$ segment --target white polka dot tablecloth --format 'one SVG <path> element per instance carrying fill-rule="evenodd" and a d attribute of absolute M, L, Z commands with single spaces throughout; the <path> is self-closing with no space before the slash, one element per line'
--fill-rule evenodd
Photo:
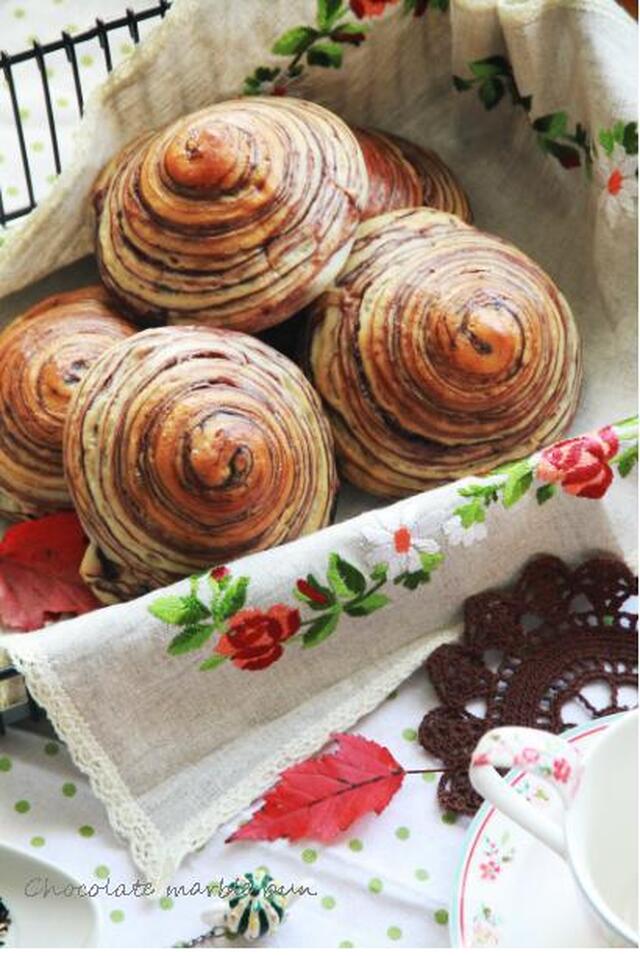
<path fill-rule="evenodd" d="M 259 945 L 274 947 L 443 947 L 448 945 L 448 906 L 467 821 L 441 811 L 436 800 L 437 774 L 408 774 L 402 788 L 382 815 L 364 817 L 331 847 L 313 843 L 223 843 L 247 813 L 225 826 L 200 852 L 190 855 L 172 881 L 170 894 L 157 899 L 109 896 L 103 888 L 97 898 L 102 912 L 101 946 L 172 946 L 209 930 L 218 899 L 207 896 L 206 887 L 223 879 L 226 884 L 244 872 L 265 866 L 278 884 L 308 888 L 308 893 L 298 896 L 283 927 Z M 93 794 L 86 779 L 75 768 L 62 745 L 27 731 L 11 728 L 0 741 L 0 841 L 61 867 L 80 882 L 108 887 L 111 895 L 122 882 L 128 889 L 139 876 L 122 842 L 111 831 L 102 805 Z M 386 745 L 405 769 L 419 769 L 434 765 L 417 741 L 416 729 L 424 712 L 435 703 L 425 675 L 418 673 L 352 730 Z M 181 885 L 194 896 L 182 896 Z"/>

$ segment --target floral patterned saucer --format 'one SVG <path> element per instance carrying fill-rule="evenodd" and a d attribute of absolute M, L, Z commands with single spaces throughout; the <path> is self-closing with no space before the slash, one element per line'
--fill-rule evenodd
<path fill-rule="evenodd" d="M 485 802 L 474 818 L 467 835 L 450 910 L 451 946 L 462 948 L 526 947 L 583 947 L 598 946 L 577 887 L 565 862 L 523 829 Z M 505 780 L 552 817 L 560 818 L 560 801 L 555 790 L 518 768 L 510 772 Z M 586 753 L 598 737 L 620 715 L 613 714 L 572 729 L 564 734 L 582 753 Z"/>

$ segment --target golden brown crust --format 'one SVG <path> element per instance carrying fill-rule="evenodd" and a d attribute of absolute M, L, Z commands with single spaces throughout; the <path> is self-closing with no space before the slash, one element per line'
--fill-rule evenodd
<path fill-rule="evenodd" d="M 368 219 L 393 210 L 418 206 L 423 203 L 423 186 L 417 172 L 388 134 L 372 129 L 353 128 L 353 130 L 364 156 L 369 180 L 369 190 L 367 203 L 362 219 Z"/>
<path fill-rule="evenodd" d="M 70 499 L 64 478 L 62 458 L 62 432 L 67 409 L 71 396 L 94 361 L 117 341 L 134 333 L 136 329 L 123 319 L 101 286 L 92 286 L 50 296 L 10 323 L 0 334 L 0 514 L 8 518 L 33 517 L 69 507 Z"/>
<path fill-rule="evenodd" d="M 93 201 L 98 215 L 97 256 L 105 285 L 142 323 L 195 323 L 254 332 L 280 323 L 314 298 L 338 272 L 349 251 L 366 199 L 368 183 L 363 157 L 353 134 L 339 118 L 318 105 L 299 100 L 255 97 L 217 104 L 176 122 L 164 130 L 138 139 L 113 160 L 96 182 Z"/>
<path fill-rule="evenodd" d="M 354 132 L 363 152 L 369 178 L 369 197 L 363 220 L 392 211 L 423 205 L 455 214 L 467 222 L 473 221 L 469 201 L 463 188 L 451 170 L 435 152 L 421 147 L 401 137 L 377 130 L 354 128 Z"/>
<path fill-rule="evenodd" d="M 316 394 L 295 364 L 253 337 L 227 330 L 184 327 L 147 330 L 113 348 L 87 375 L 72 404 L 65 433 L 65 466 L 74 504 L 92 544 L 84 566 L 86 579 L 103 600 L 129 597 L 249 552 L 263 550 L 313 531 L 329 523 L 337 485 L 331 432 Z"/>
<path fill-rule="evenodd" d="M 341 278 L 309 309 L 311 325 L 307 360 L 311 378 L 329 409 L 341 470 L 352 482 L 374 493 L 398 497 L 471 473 L 483 473 L 505 461 L 526 455 L 562 434 L 574 413 L 581 380 L 581 357 L 577 330 L 567 302 L 543 270 L 511 244 L 472 228 L 453 216 L 427 209 L 394 212 L 363 223 Z"/>

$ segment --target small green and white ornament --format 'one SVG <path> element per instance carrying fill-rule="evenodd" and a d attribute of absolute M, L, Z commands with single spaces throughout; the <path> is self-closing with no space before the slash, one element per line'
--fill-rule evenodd
<path fill-rule="evenodd" d="M 236 891 L 227 898 L 227 908 L 225 916 L 225 927 L 231 935 L 243 937 L 246 941 L 254 941 L 264 936 L 274 934 L 284 920 L 287 903 L 287 899 L 280 893 L 269 872 L 264 868 L 260 868 L 253 872 L 249 872 L 236 879 L 232 885 Z"/>
<path fill-rule="evenodd" d="M 266 936 L 275 933 L 284 920 L 289 900 L 278 891 L 278 886 L 264 866 L 244 874 L 225 886 L 224 897 L 220 897 L 220 906 L 205 916 L 212 929 L 190 941 L 176 944 L 177 948 L 192 948 L 207 945 L 215 945 L 219 942 L 243 939 L 248 942 L 255 942 Z"/>

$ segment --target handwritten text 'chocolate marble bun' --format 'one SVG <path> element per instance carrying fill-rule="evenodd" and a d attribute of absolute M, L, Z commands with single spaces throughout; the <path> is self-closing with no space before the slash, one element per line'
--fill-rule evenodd
<path fill-rule="evenodd" d="M 198 323 L 256 333 L 289 317 L 324 289 L 346 261 L 367 196 L 368 181 L 362 153 L 352 132 L 336 115 L 315 104 L 300 100 L 253 97 L 219 103 L 176 122 L 160 132 L 139 138 L 116 157 L 97 179 L 93 199 L 98 214 L 97 255 L 102 278 L 109 289 L 142 323 Z"/>
<path fill-rule="evenodd" d="M 368 221 L 360 227 L 353 251 L 339 279 L 311 306 L 307 361 L 310 377 L 329 409 L 341 470 L 352 483 L 372 492 L 397 498 L 470 473 L 483 473 L 504 462 L 524 456 L 561 435 L 574 413 L 581 380 L 581 356 L 577 330 L 568 304 L 546 272 L 509 242 L 483 233 L 453 216 L 426 209 L 398 211 Z"/>
<path fill-rule="evenodd" d="M 467 195 L 452 171 L 434 151 L 423 148 L 401 137 L 377 130 L 354 128 L 354 132 L 363 152 L 369 178 L 369 195 L 363 218 L 369 218 L 399 209 L 424 205 L 455 214 L 467 222 L 472 222 L 472 213 Z"/>
<path fill-rule="evenodd" d="M 40 302 L 8 325 L 0 334 L 0 515 L 11 518 L 34 517 L 70 507 L 70 499 L 64 476 L 62 454 L 63 425 L 71 396 L 92 364 L 115 343 L 133 334 L 137 329 L 122 319 L 102 287 L 92 286 L 75 291 L 56 294 Z"/>
<path fill-rule="evenodd" d="M 294 363 L 258 340 L 238 332 L 193 327 L 148 329 L 112 349 L 91 369 L 74 398 L 65 428 L 65 467 L 73 502 L 91 543 L 80 571 L 102 600 L 130 597 L 249 552 L 262 550 L 319 529 L 329 522 L 337 484 L 330 428 L 314 390 Z"/>

